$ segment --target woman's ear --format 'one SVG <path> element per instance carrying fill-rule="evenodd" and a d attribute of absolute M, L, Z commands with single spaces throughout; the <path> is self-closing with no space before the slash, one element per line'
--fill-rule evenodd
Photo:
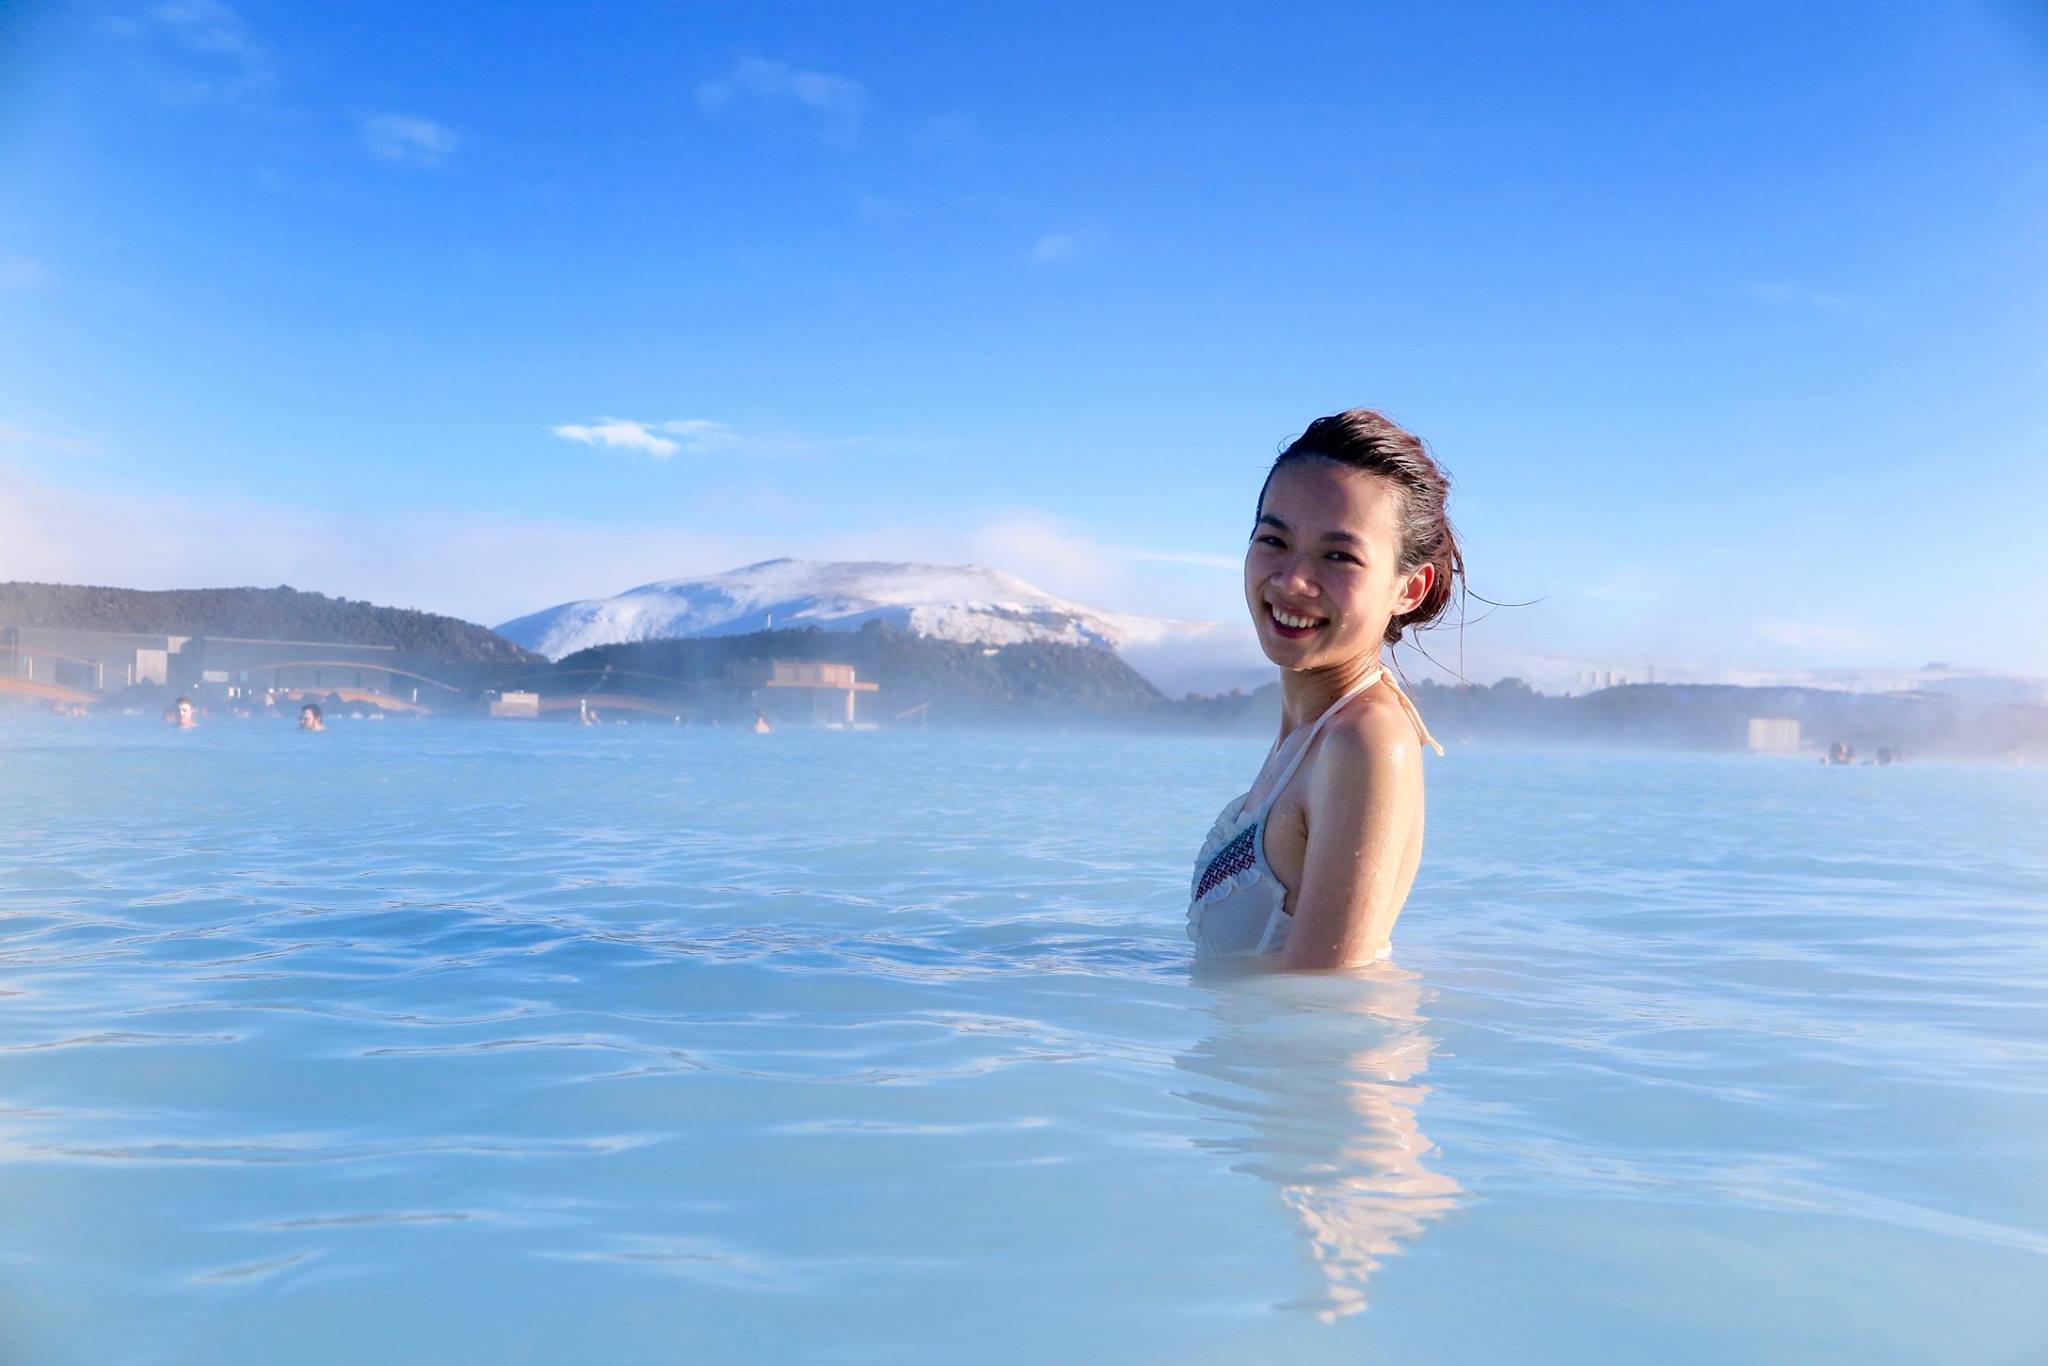
<path fill-rule="evenodd" d="M 1425 563 L 1409 573 L 1396 600 L 1394 615 L 1399 616 L 1414 610 L 1424 601 L 1434 583 L 1437 571 L 1433 564 Z"/>

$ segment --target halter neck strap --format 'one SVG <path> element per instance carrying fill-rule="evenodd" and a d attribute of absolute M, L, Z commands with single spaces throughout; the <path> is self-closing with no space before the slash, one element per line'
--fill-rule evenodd
<path fill-rule="evenodd" d="M 1316 737 L 1327 722 L 1351 700 L 1377 683 L 1385 674 L 1383 666 L 1375 666 L 1356 683 L 1331 703 L 1306 730 L 1299 744 L 1258 808 L 1258 817 L 1262 821 L 1298 768 Z"/>
<path fill-rule="evenodd" d="M 1435 740 L 1427 728 L 1415 704 L 1394 678 L 1382 669 L 1381 673 L 1384 679 L 1416 726 L 1420 739 L 1441 757 L 1445 752 L 1443 746 Z"/>
<path fill-rule="evenodd" d="M 1383 666 L 1376 665 L 1359 681 L 1337 698 L 1307 729 L 1305 735 L 1257 810 L 1257 819 L 1262 821 L 1299 767 L 1311 745 L 1326 723 L 1352 699 L 1384 680 L 1416 727 L 1421 740 L 1441 756 L 1445 751 L 1428 731 L 1414 703 Z"/>

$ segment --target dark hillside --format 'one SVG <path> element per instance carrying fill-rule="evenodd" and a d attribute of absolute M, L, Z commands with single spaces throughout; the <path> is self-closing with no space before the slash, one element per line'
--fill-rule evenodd
<path fill-rule="evenodd" d="M 1045 714 L 1126 712 L 1163 701 L 1162 695 L 1114 653 L 1100 649 L 1048 643 L 989 646 L 921 637 L 872 623 L 859 631 L 779 630 L 742 635 L 665 640 L 595 647 L 564 658 L 556 667 L 565 675 L 604 667 L 683 680 L 717 682 L 735 665 L 776 659 L 826 661 L 853 664 L 861 678 L 881 685 L 875 708 L 884 718 L 926 702 L 934 719 L 993 719 Z"/>
<path fill-rule="evenodd" d="M 386 607 L 282 587 L 149 591 L 106 587 L 0 582 L 0 625 L 40 626 L 65 629 L 336 642 L 391 646 L 416 659 L 505 664 L 539 663 L 540 659 L 478 624 L 412 609 Z"/>
<path fill-rule="evenodd" d="M 2048 760 L 2048 707 L 1922 692 L 1856 693 L 1805 688 L 1672 684 L 1627 684 L 1575 697 L 1538 694 L 1514 678 L 1488 686 L 1446 686 L 1423 681 L 1411 693 L 1434 734 L 1447 744 L 1491 741 L 1735 752 L 1747 750 L 1747 721 L 1753 717 L 1797 719 L 1807 746 L 1821 749 L 1840 740 L 1867 756 L 1881 746 L 1922 758 Z M 1153 710 L 1159 723 L 1204 730 L 1270 734 L 1280 720 L 1279 685 L 1270 684 L 1250 693 L 1188 698 Z"/>

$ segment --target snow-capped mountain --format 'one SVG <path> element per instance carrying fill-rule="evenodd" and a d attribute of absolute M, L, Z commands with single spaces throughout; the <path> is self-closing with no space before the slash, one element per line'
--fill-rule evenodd
<path fill-rule="evenodd" d="M 852 631 L 873 620 L 927 637 L 997 645 L 1038 641 L 1107 648 L 1123 653 L 1142 673 L 1188 646 L 1197 657 L 1213 653 L 1224 633 L 1216 623 L 1178 620 L 1098 610 L 1054 596 L 1012 576 L 981 567 L 879 562 L 830 562 L 777 559 L 702 578 L 681 578 L 644 585 L 610 598 L 565 603 L 498 625 L 498 634 L 554 660 L 597 645 L 664 638 L 740 634 L 778 627 L 813 627 Z"/>

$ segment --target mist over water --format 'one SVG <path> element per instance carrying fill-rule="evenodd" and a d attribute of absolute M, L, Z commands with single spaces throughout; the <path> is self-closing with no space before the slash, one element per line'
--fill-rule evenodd
<path fill-rule="evenodd" d="M 1430 766 L 1430 845 L 1388 970 L 1316 979 L 1191 972 L 1183 926 L 1188 868 L 1202 831 L 1255 770 L 1265 739 L 1039 733 L 733 731 L 336 721 L 326 734 L 223 721 L 183 734 L 138 721 L 0 720 L 0 1357 L 11 1362 L 481 1360 L 1408 1362 L 1647 1360 L 2038 1361 L 2048 1348 L 2048 1014 L 2047 777 L 2037 770 L 1922 764 L 1878 770 L 1739 758 L 1457 751 Z"/>

